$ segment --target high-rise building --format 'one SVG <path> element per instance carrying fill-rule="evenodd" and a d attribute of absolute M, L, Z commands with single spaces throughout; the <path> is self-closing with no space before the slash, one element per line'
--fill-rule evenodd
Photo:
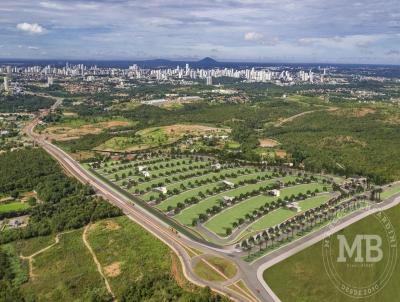
<path fill-rule="evenodd" d="M 54 80 L 53 77 L 49 76 L 47 80 L 47 86 L 50 87 L 54 84 Z"/>
<path fill-rule="evenodd" d="M 4 90 L 7 92 L 9 92 L 10 88 L 9 85 L 9 81 L 7 76 L 5 76 L 4 79 Z"/>
<path fill-rule="evenodd" d="M 213 85 L 212 82 L 212 76 L 207 76 L 206 79 L 206 85 Z"/>

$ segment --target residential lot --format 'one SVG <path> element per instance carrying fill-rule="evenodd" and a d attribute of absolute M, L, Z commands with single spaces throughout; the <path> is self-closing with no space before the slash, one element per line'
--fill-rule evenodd
<path fill-rule="evenodd" d="M 209 156 L 160 154 L 144 154 L 127 157 L 119 156 L 104 161 L 88 164 L 93 171 L 104 177 L 109 181 L 146 202 L 163 213 L 168 217 L 197 232 L 210 235 L 217 240 L 238 239 L 255 232 L 277 225 L 306 211 L 324 205 L 333 197 L 332 178 L 312 175 L 292 170 L 283 170 L 279 168 L 229 161 L 219 161 L 215 158 Z"/>

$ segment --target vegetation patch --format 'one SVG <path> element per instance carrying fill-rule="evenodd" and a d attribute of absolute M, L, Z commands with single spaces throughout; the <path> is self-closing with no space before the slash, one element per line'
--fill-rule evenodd
<path fill-rule="evenodd" d="M 228 260 L 214 256 L 206 256 L 203 261 L 200 257 L 195 265 L 194 271 L 199 277 L 205 280 L 215 282 L 222 282 L 228 280 L 222 275 L 225 275 L 228 279 L 234 277 L 237 271 L 236 267 L 233 263 Z M 219 272 L 215 271 L 216 268 Z M 213 266 L 211 268 L 210 264 Z"/>

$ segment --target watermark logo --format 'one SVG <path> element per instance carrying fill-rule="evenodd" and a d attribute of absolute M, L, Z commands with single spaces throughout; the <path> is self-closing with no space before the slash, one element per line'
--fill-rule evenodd
<path fill-rule="evenodd" d="M 382 290 L 391 278 L 396 266 L 397 256 L 397 239 L 394 228 L 387 215 L 382 212 L 378 212 L 372 216 L 378 221 L 378 223 L 367 225 L 361 223 L 363 229 L 362 233 L 355 234 L 349 229 L 335 233 L 324 239 L 322 248 L 324 265 L 326 271 L 330 279 L 337 289 L 347 296 L 360 299 L 371 296 Z M 336 219 L 331 225 L 332 230 L 340 220 Z"/>
<path fill-rule="evenodd" d="M 363 262 L 372 263 L 381 261 L 383 257 L 383 252 L 381 248 L 382 244 L 382 238 L 378 235 L 356 235 L 356 236 L 351 247 L 347 241 L 346 236 L 342 235 L 337 235 L 337 239 L 339 242 L 339 257 L 337 258 L 337 262 L 347 262 L 349 258 L 352 258 L 353 254 L 356 253 L 355 262 L 361 263 Z M 363 250 L 363 240 L 365 240 L 365 257 L 362 256 Z M 377 256 L 372 256 L 372 252 L 376 252 Z M 347 253 L 348 257 L 345 257 L 345 252 Z M 375 245 L 371 244 L 375 241 Z"/>

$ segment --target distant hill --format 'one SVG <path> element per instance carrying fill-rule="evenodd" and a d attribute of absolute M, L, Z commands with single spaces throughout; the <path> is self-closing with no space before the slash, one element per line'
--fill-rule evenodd
<path fill-rule="evenodd" d="M 208 68 L 220 66 L 220 63 L 213 59 L 209 57 L 202 58 L 204 59 L 194 62 L 191 64 L 197 67 L 204 68 Z"/>

